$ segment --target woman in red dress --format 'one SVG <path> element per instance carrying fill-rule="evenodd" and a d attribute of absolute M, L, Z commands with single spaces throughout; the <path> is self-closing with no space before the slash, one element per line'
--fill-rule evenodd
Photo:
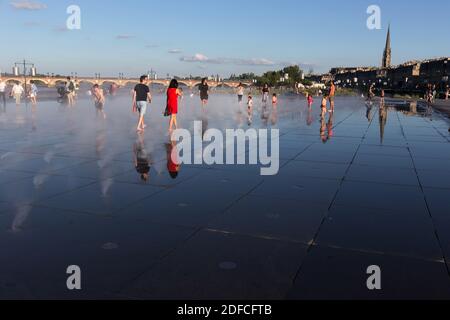
<path fill-rule="evenodd" d="M 178 87 L 178 83 L 176 79 L 173 79 L 171 82 L 167 91 L 167 112 L 169 116 L 170 114 L 170 119 L 169 132 L 173 132 L 173 127 L 178 128 L 177 124 L 178 104 L 178 97 L 182 96 L 182 92 L 181 91 Z"/>

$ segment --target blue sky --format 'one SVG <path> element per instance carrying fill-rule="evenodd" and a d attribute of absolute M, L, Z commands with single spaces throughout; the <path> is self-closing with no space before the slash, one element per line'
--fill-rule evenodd
<path fill-rule="evenodd" d="M 34 1 L 16 0 L 0 0 L 0 69 L 9 71 L 15 61 L 25 58 L 35 63 L 40 72 L 67 74 L 71 72 L 90 76 L 98 72 L 104 75 L 116 76 L 121 71 L 127 76 L 136 76 L 152 68 L 160 74 L 195 75 L 219 74 L 226 77 L 233 73 L 254 72 L 258 74 L 268 70 L 278 69 L 293 62 L 307 69 L 312 68 L 317 72 L 324 72 L 334 66 L 354 66 L 359 65 L 376 66 L 380 64 L 388 23 L 392 24 L 393 63 L 397 64 L 414 59 L 449 56 L 450 50 L 448 15 L 450 11 L 450 2 L 446 0 L 433 0 L 423 1 L 391 0 L 313 1 L 291 0 L 264 1 L 250 0 L 205 1 L 103 0 L 38 0 Z M 383 29 L 370 31 L 366 26 L 367 7 L 375 3 L 381 7 Z M 68 16 L 66 9 L 71 3 L 81 7 L 81 30 L 68 31 L 65 27 Z"/>

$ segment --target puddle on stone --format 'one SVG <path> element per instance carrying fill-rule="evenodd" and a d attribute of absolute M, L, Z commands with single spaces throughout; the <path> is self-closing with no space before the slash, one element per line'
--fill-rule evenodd
<path fill-rule="evenodd" d="M 115 250 L 119 248 L 118 244 L 114 243 L 107 243 L 103 245 L 102 244 L 102 249 L 105 250 Z"/>
<path fill-rule="evenodd" d="M 219 268 L 223 270 L 233 270 L 237 269 L 237 264 L 233 262 L 223 262 L 219 264 Z"/>

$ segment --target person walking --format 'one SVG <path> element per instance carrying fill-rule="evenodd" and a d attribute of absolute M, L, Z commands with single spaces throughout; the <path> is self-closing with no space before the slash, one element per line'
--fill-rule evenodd
<path fill-rule="evenodd" d="M 314 102 L 314 100 L 312 94 L 307 93 L 307 100 L 308 108 L 311 109 Z"/>
<path fill-rule="evenodd" d="M 432 87 L 432 103 L 435 103 L 435 101 L 437 97 L 437 86 L 434 84 Z"/>
<path fill-rule="evenodd" d="M 66 88 L 66 92 L 68 100 L 69 105 L 72 106 L 74 105 L 75 96 L 76 92 L 76 89 L 74 81 L 70 78 L 72 77 L 67 77 Z"/>
<path fill-rule="evenodd" d="M 450 90 L 449 85 L 446 86 L 445 96 L 445 100 L 449 100 Z"/>
<path fill-rule="evenodd" d="M 137 132 L 141 132 L 145 130 L 146 127 L 145 122 L 145 117 L 147 110 L 147 104 L 152 102 L 152 98 L 148 84 L 148 76 L 140 76 L 140 83 L 135 86 L 133 93 L 133 112 L 139 112 L 139 118 L 137 126 Z"/>
<path fill-rule="evenodd" d="M 106 115 L 104 111 L 105 100 L 104 91 L 100 87 L 98 84 L 95 84 L 92 89 L 92 95 L 94 99 L 95 108 L 96 108 L 97 117 L 101 114 L 104 120 L 105 118 L 106 120 Z"/>
<path fill-rule="evenodd" d="M 268 84 L 264 84 L 263 88 L 262 89 L 262 97 L 263 95 L 262 101 L 263 103 L 267 103 L 268 102 L 270 90 Z"/>
<path fill-rule="evenodd" d="M 237 87 L 238 103 L 241 104 L 242 104 L 244 93 L 244 87 L 242 83 L 239 83 L 238 87 Z"/>
<path fill-rule="evenodd" d="M 0 77 L 0 98 L 2 102 L 4 108 L 6 108 L 6 92 L 7 86 L 6 82 L 2 79 Z"/>
<path fill-rule="evenodd" d="M 328 98 L 330 102 L 330 108 L 331 106 L 330 112 L 333 113 L 335 109 L 335 101 L 336 87 L 333 81 L 331 81 L 330 90 Z"/>
<path fill-rule="evenodd" d="M 166 115 L 170 117 L 169 132 L 173 132 L 173 127 L 175 127 L 175 129 L 178 129 L 177 121 L 178 107 L 178 98 L 183 96 L 181 95 L 183 95 L 179 87 L 178 81 L 174 78 L 170 83 L 169 87 L 167 91 L 167 110 Z"/>
<path fill-rule="evenodd" d="M 30 100 L 32 103 L 32 105 L 36 106 L 37 102 L 37 99 L 38 89 L 33 79 L 32 81 L 31 79 L 30 84 L 31 84 L 30 89 L 30 93 L 29 98 L 30 96 Z"/>
<path fill-rule="evenodd" d="M 207 105 L 208 104 L 209 96 L 209 86 L 206 78 L 203 78 L 201 83 L 199 87 L 200 95 L 200 97 L 202 104 L 203 107 Z"/>
<path fill-rule="evenodd" d="M 18 107 L 21 103 L 21 98 L 24 92 L 24 89 L 20 83 L 15 83 L 12 89 L 11 93 L 14 98 L 15 98 L 16 104 Z"/>
<path fill-rule="evenodd" d="M 251 126 L 253 122 L 253 109 L 254 107 L 253 98 L 250 94 L 248 97 L 247 107 L 248 111 L 248 116 L 247 121 L 248 119 L 248 125 Z"/>

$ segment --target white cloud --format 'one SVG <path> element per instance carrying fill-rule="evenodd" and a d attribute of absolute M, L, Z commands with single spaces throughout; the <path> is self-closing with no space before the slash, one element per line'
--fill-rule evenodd
<path fill-rule="evenodd" d="M 211 60 L 206 56 L 202 54 L 197 54 L 191 57 L 184 57 L 180 58 L 180 61 L 187 62 L 210 62 Z"/>
<path fill-rule="evenodd" d="M 268 66 L 275 65 L 276 63 L 270 60 L 263 58 L 259 58 L 261 59 L 235 59 L 235 63 L 239 65 L 245 65 L 264 66 Z"/>
<path fill-rule="evenodd" d="M 182 53 L 182 50 L 180 49 L 172 49 L 168 51 L 168 53 L 173 54 L 177 54 Z"/>
<path fill-rule="evenodd" d="M 48 5 L 37 2 L 27 1 L 21 1 L 19 2 L 12 2 L 10 3 L 15 9 L 20 10 L 39 10 L 46 9 Z"/>
<path fill-rule="evenodd" d="M 199 53 L 193 56 L 187 56 L 180 58 L 180 61 L 193 63 L 196 62 L 214 64 L 232 64 L 236 65 L 257 66 L 266 66 L 275 65 L 276 63 L 267 59 L 263 58 L 257 59 L 250 59 L 228 58 L 211 58 Z"/>

